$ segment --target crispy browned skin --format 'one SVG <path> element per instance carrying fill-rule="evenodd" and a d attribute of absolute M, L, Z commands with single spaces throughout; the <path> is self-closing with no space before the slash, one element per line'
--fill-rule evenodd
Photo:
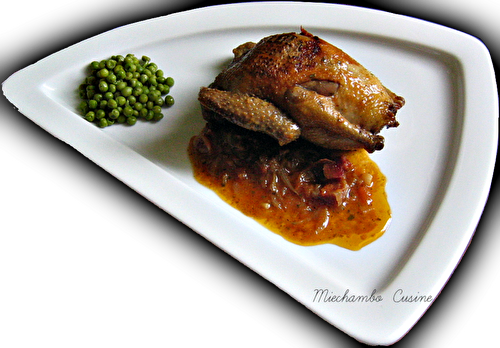
<path fill-rule="evenodd" d="M 205 119 L 213 119 L 220 116 L 233 123 L 248 129 L 265 133 L 270 135 L 277 139 L 281 146 L 298 139 L 300 135 L 300 131 L 299 126 L 290 119 L 278 108 L 272 104 L 262 99 L 241 94 L 204 87 L 200 89 L 199 97 L 203 102 L 206 109 L 203 112 Z M 207 112 L 207 109 L 212 112 Z"/>
<path fill-rule="evenodd" d="M 346 150 L 364 148 L 371 152 L 382 149 L 384 144 L 384 138 L 378 134 L 383 127 L 397 127 L 398 123 L 395 117 L 396 113 L 404 104 L 404 100 L 382 85 L 379 79 L 340 49 L 313 35 L 302 29 L 301 33 L 286 33 L 267 37 L 256 43 L 246 43 L 233 50 L 235 56 L 231 64 L 216 77 L 209 90 L 205 88 L 201 90 L 199 99 L 203 108 L 213 111 L 224 118 L 247 128 L 264 132 L 278 139 L 281 145 L 294 140 L 290 134 L 297 133 L 296 127 L 300 128 L 300 135 L 310 141 L 323 147 Z M 264 117 L 270 108 L 269 103 L 281 111 L 280 117 Z M 237 104 L 244 105 L 253 104 L 254 109 L 248 108 L 230 107 Z M 224 110 L 212 108 L 213 104 L 220 105 L 225 104 Z M 256 102 L 255 98 L 265 100 L 265 103 Z M 289 122 L 285 122 L 283 118 L 290 118 Z"/>

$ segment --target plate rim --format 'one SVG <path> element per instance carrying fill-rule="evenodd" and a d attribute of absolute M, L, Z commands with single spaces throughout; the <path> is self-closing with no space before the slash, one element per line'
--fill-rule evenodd
<path fill-rule="evenodd" d="M 116 140 L 102 133 L 85 129 L 86 142 L 78 142 L 68 138 L 64 128 L 68 123 L 58 118 L 57 124 L 36 116 L 40 108 L 63 113 L 64 108 L 40 93 L 39 85 L 34 84 L 33 91 L 36 108 L 26 104 L 26 100 L 19 97 L 17 83 L 26 81 L 28 74 L 43 69 L 46 75 L 56 72 L 47 65 L 59 53 L 75 56 L 74 49 L 80 45 L 92 45 L 97 41 L 111 37 L 123 31 L 134 30 L 136 26 L 155 26 L 165 22 L 182 23 L 193 17 L 203 18 L 208 14 L 219 20 L 239 11 L 258 13 L 264 5 L 271 14 L 286 9 L 302 9 L 310 12 L 333 11 L 362 19 L 361 23 L 345 21 L 337 25 L 343 30 L 370 34 L 370 29 L 376 36 L 417 43 L 428 49 L 450 54 L 462 67 L 464 83 L 464 123 L 456 161 L 449 186 L 429 227 L 435 230 L 444 229 L 450 222 L 450 212 L 456 200 L 464 196 L 454 188 L 457 180 L 474 174 L 468 154 L 480 152 L 486 147 L 488 151 L 481 157 L 487 165 L 483 170 L 481 181 L 474 183 L 474 194 L 461 209 L 468 222 L 460 239 L 454 242 L 459 246 L 441 272 L 438 280 L 434 281 L 431 292 L 437 296 L 453 273 L 470 242 L 487 200 L 496 157 L 498 106 L 493 68 L 487 48 L 476 38 L 450 28 L 413 18 L 381 11 L 346 5 L 318 3 L 284 2 L 255 2 L 209 6 L 134 23 L 102 33 L 53 54 L 17 72 L 2 83 L 3 92 L 9 101 L 18 107 L 19 111 L 50 133 L 73 147 L 125 183 L 143 195 L 141 187 L 137 188 L 136 175 L 124 175 L 116 170 L 116 163 L 107 163 L 108 158 L 99 154 L 94 145 L 98 141 L 118 150 L 117 162 L 133 157 L 134 161 L 141 164 L 144 170 L 156 172 L 155 180 L 160 180 L 164 176 L 163 170 L 137 154 L 132 153 Z M 304 299 L 300 291 L 288 288 L 284 278 L 276 279 L 273 267 L 267 268 L 261 263 L 256 264 L 248 259 L 242 259 L 236 245 L 215 240 L 203 221 L 212 218 L 211 214 L 201 214 L 198 221 L 192 221 L 183 213 L 176 210 L 175 206 L 161 207 L 175 217 L 286 292 L 308 308 L 341 330 L 360 341 L 371 344 L 391 344 L 402 338 L 431 305 L 426 303 L 405 312 L 406 316 L 402 322 L 392 323 L 390 329 L 378 333 L 345 323 L 328 311 L 326 306 L 319 306 Z M 285 15 L 278 19 L 266 17 L 257 21 L 252 15 L 232 18 L 230 26 L 225 27 L 220 20 L 204 21 L 185 30 L 184 35 L 195 34 L 203 27 L 212 30 L 259 25 L 280 26 L 291 22 Z M 434 245 L 437 241 L 424 237 L 396 277 L 410 277 L 414 274 L 408 271 L 431 266 L 430 261 L 426 261 L 426 245 Z M 473 114 L 479 110 L 489 122 L 487 136 L 480 142 L 473 142 L 472 148 L 465 147 L 465 143 L 475 139 L 469 115 Z M 182 197 L 186 191 L 191 189 L 179 181 L 180 186 L 167 188 L 167 193 L 176 197 Z M 160 197 L 149 194 L 145 196 L 153 202 L 160 202 Z M 362 20 L 367 18 L 377 21 L 377 31 L 373 30 L 374 25 Z M 405 23 L 401 30 L 394 32 L 393 25 Z M 477 101 L 478 91 L 484 92 L 480 106 Z M 36 81 L 43 83 L 45 74 L 38 74 Z M 478 75 L 485 75 L 487 80 L 475 81 Z M 201 212 L 203 202 L 199 202 L 196 210 Z M 421 36 L 429 38 L 427 42 L 422 42 Z M 389 284 L 387 291 L 395 291 Z M 488 97 L 485 103 L 484 90 Z M 473 212 L 468 210 L 473 204 Z"/>

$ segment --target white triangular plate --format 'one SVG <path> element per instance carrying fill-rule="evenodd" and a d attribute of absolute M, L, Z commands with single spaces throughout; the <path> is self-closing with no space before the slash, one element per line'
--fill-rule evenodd
<path fill-rule="evenodd" d="M 266 2 L 208 7 L 170 15 L 120 27 L 64 49 L 12 75 L 3 85 L 4 94 L 22 113 L 54 136 L 67 143 L 161 208 L 270 281 L 336 327 L 363 343 L 384 345 L 394 343 L 407 333 L 437 297 L 456 267 L 470 242 L 488 196 L 496 156 L 498 103 L 493 67 L 488 51 L 480 41 L 466 34 L 421 20 L 363 8 L 318 3 Z M 387 191 L 393 214 L 392 224 L 384 236 L 356 253 L 333 245 L 302 247 L 289 243 L 224 203 L 213 192 L 195 182 L 186 150 L 190 137 L 198 133 L 204 124 L 197 99 L 198 88 L 208 85 L 232 56 L 232 49 L 242 43 L 273 34 L 300 30 L 300 26 L 341 48 L 378 76 L 386 86 L 406 98 L 406 105 L 398 112 L 399 128 L 382 131 L 387 141 L 384 150 L 372 156 L 388 178 Z M 176 80 L 175 93 L 176 102 L 159 124 L 139 123 L 133 127 L 117 126 L 100 129 L 84 120 L 77 112 L 78 98 L 75 91 L 85 75 L 88 62 L 126 53 L 148 56 Z"/>

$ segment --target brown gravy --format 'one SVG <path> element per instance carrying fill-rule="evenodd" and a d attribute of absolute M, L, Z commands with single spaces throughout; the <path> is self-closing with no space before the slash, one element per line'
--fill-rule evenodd
<path fill-rule="evenodd" d="M 288 145 L 281 147 L 267 136 L 228 124 L 208 123 L 201 133 L 191 139 L 188 150 L 195 177 L 200 183 L 210 188 L 229 204 L 289 241 L 300 245 L 307 246 L 330 243 L 352 250 L 358 250 L 380 237 L 385 231 L 391 219 L 391 211 L 385 192 L 386 178 L 364 150 L 339 152 L 318 147 L 300 139 Z"/>

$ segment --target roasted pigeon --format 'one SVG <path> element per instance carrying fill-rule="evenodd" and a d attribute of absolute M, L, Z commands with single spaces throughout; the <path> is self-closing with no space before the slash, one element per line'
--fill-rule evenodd
<path fill-rule="evenodd" d="M 404 104 L 404 99 L 383 86 L 379 79 L 343 51 L 301 28 L 301 33 L 287 33 L 269 36 L 256 43 L 246 43 L 233 50 L 234 58 L 227 68 L 220 73 L 209 87 L 202 87 L 199 96 L 204 118 L 210 121 L 226 120 L 248 129 L 265 133 L 273 137 L 282 145 L 292 142 L 300 136 L 317 145 L 331 149 L 350 150 L 363 148 L 370 152 L 383 149 L 385 139 L 378 133 L 385 127 L 397 127 L 396 113 Z"/>

